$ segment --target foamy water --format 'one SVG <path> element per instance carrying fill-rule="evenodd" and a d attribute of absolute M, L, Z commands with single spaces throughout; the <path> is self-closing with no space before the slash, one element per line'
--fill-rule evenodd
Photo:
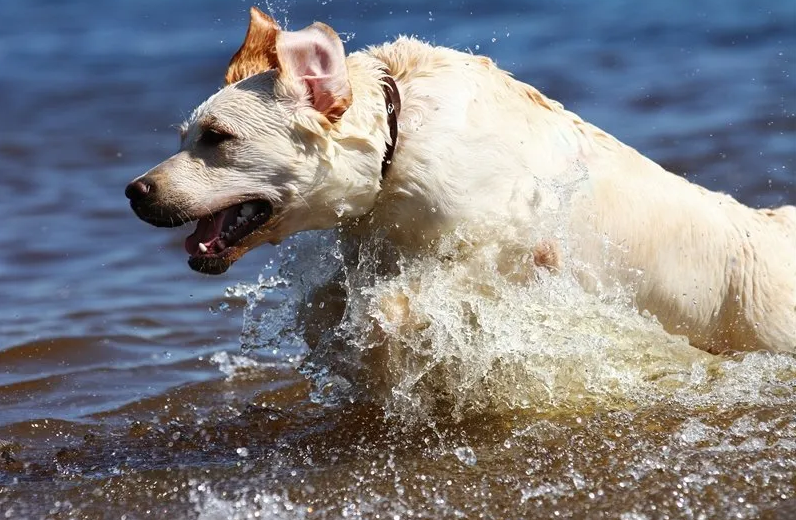
<path fill-rule="evenodd" d="M 354 403 L 373 403 L 383 411 L 386 442 L 367 440 L 362 448 L 376 457 L 343 480 L 345 503 L 313 495 L 306 500 L 249 487 L 226 500 L 212 494 L 196 503 L 213 503 L 236 518 L 251 518 L 257 510 L 275 515 L 370 518 L 378 512 L 399 517 L 466 517 L 476 511 L 466 493 L 497 500 L 511 518 L 529 515 L 578 517 L 577 511 L 613 518 L 707 518 L 714 517 L 757 518 L 764 514 L 787 515 L 792 510 L 796 473 L 796 357 L 785 354 L 751 353 L 717 357 L 689 346 L 685 338 L 666 333 L 654 318 L 639 314 L 621 290 L 602 297 L 585 293 L 571 273 L 568 257 L 561 272 L 537 271 L 531 283 L 506 274 L 500 251 L 471 234 L 455 233 L 436 244 L 436 255 L 400 259 L 388 269 L 377 263 L 386 245 L 377 243 L 346 247 L 337 231 L 307 233 L 280 249 L 279 267 L 267 268 L 255 285 L 239 284 L 229 292 L 247 295 L 243 339 L 253 349 L 252 338 L 272 338 L 260 345 L 279 349 L 275 336 L 311 383 L 310 396 L 327 414 L 346 413 Z M 310 331 L 311 347 L 303 339 L 309 325 L 300 316 L 319 304 L 339 305 L 343 287 L 349 296 L 348 308 L 332 313 L 334 326 L 319 335 Z M 468 471 L 507 472 L 503 479 L 472 481 L 461 490 L 450 477 Z M 437 461 L 428 475 L 419 470 L 415 443 L 422 439 L 421 457 Z M 422 513 L 405 500 L 410 484 L 423 500 Z M 385 302 L 406 301 L 408 313 L 397 312 Z M 360 439 L 370 439 L 374 423 L 364 422 Z"/>
<path fill-rule="evenodd" d="M 638 314 L 626 292 L 612 288 L 609 296 L 585 293 L 574 277 L 572 260 L 565 255 L 560 273 L 537 268 L 531 278 L 507 275 L 504 248 L 480 236 L 459 232 L 441 239 L 434 253 L 418 258 L 399 258 L 386 276 L 381 261 L 386 244 L 356 244 L 352 259 L 336 231 L 307 234 L 284 248 L 278 271 L 262 277 L 257 285 L 235 287 L 233 293 L 248 293 L 243 336 L 247 346 L 290 345 L 289 352 L 304 351 L 304 367 L 319 397 L 376 399 L 388 412 L 411 422 L 441 407 L 456 420 L 487 412 L 500 414 L 518 410 L 576 410 L 583 406 L 617 409 L 671 401 L 688 407 L 792 404 L 796 387 L 796 359 L 786 354 L 753 353 L 732 357 L 711 355 L 690 346 L 684 337 L 668 334 L 652 316 Z M 311 321 L 324 314 L 311 308 L 326 298 L 338 307 L 323 335 L 311 335 L 315 343 L 308 346 L 304 340 L 306 315 Z M 277 292 L 282 303 L 263 312 L 257 306 L 267 295 L 270 302 Z M 527 236 L 531 244 L 549 235 Z M 341 287 L 349 300 L 343 312 Z M 250 344 L 251 338 L 265 338 L 261 344 Z M 530 261 L 513 251 L 519 263 Z"/>

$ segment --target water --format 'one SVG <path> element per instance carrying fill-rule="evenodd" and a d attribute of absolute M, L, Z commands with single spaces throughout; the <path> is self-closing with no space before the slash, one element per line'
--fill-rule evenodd
<path fill-rule="evenodd" d="M 421 279 L 427 289 L 413 305 L 424 327 L 395 331 L 388 386 L 373 383 L 376 372 L 362 336 L 374 323 L 352 315 L 308 358 L 290 319 L 308 291 L 334 275 L 337 248 L 333 234 L 310 235 L 279 249 L 262 247 L 219 278 L 189 272 L 182 246 L 186 230 L 155 230 L 134 218 L 121 194 L 127 182 L 177 149 L 176 123 L 220 85 L 226 61 L 242 39 L 249 5 L 236 2 L 5 2 L 0 4 L 0 102 L 4 122 L 0 138 L 0 311 L 0 511 L 8 517 L 247 518 L 429 517 L 788 518 L 796 515 L 796 363 L 792 357 L 754 354 L 728 359 L 703 355 L 626 308 L 621 298 L 605 302 L 582 294 L 564 277 L 547 277 L 532 291 L 486 271 L 482 285 L 461 290 L 462 274 L 433 259 L 407 267 L 399 278 L 381 281 L 357 298 L 364 307 Z M 273 2 L 275 16 L 296 29 L 318 18 L 347 34 L 349 50 L 405 33 L 494 57 L 500 65 L 677 173 L 755 206 L 796 203 L 796 6 L 787 2 L 592 2 L 388 3 L 339 1 Z M 367 274 L 367 261 L 345 277 L 351 284 Z"/>

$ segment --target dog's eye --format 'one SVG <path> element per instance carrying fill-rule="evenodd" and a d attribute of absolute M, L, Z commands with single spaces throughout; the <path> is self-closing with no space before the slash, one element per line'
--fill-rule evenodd
<path fill-rule="evenodd" d="M 199 139 L 200 144 L 208 146 L 216 146 L 225 141 L 231 140 L 233 137 L 231 134 L 221 131 L 214 129 L 205 129 L 202 133 Z"/>

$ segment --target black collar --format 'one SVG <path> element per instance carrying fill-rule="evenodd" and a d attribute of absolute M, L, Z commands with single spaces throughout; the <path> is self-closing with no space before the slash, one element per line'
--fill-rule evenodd
<path fill-rule="evenodd" d="M 396 147 L 398 135 L 398 119 L 401 109 L 401 98 L 396 84 L 393 78 L 385 72 L 383 79 L 384 84 L 383 88 L 390 135 L 390 141 L 387 146 L 383 159 L 381 170 L 382 178 L 384 178 L 391 163 Z"/>

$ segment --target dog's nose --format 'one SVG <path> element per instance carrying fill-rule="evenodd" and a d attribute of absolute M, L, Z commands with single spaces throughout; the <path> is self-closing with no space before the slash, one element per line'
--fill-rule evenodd
<path fill-rule="evenodd" d="M 142 180 L 135 180 L 127 185 L 125 192 L 125 196 L 133 202 L 141 201 L 143 199 L 153 191 L 153 186 L 150 184 Z"/>

